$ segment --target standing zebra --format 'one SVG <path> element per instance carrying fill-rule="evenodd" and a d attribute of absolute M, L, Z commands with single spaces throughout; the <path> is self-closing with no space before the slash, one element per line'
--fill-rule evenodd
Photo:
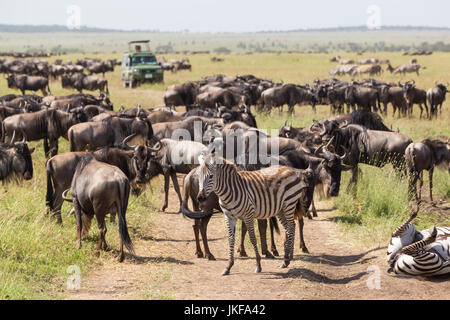
<path fill-rule="evenodd" d="M 435 227 L 419 232 L 411 222 L 416 217 L 418 210 L 418 206 L 417 209 L 406 222 L 396 229 L 393 234 L 387 250 L 387 258 L 389 265 L 388 272 L 392 272 L 398 274 L 413 276 L 432 276 L 450 273 L 450 227 Z"/>
<path fill-rule="evenodd" d="M 219 197 L 219 203 L 224 213 L 228 229 L 229 247 L 229 258 L 227 267 L 221 275 L 228 275 L 234 263 L 235 226 L 237 219 L 242 219 L 247 227 L 250 239 L 256 253 L 256 273 L 261 272 L 261 258 L 258 251 L 254 228 L 254 219 L 267 219 L 277 215 L 286 232 L 284 261 L 280 268 L 286 268 L 293 256 L 293 247 L 295 232 L 295 225 L 294 218 L 296 217 L 302 222 L 303 216 L 312 201 L 308 195 L 308 182 L 304 182 L 312 175 L 311 170 L 297 170 L 282 166 L 275 166 L 255 171 L 238 171 L 236 165 L 212 153 L 206 156 L 200 156 L 199 193 L 198 197 L 200 201 L 207 198 L 212 191 Z"/>

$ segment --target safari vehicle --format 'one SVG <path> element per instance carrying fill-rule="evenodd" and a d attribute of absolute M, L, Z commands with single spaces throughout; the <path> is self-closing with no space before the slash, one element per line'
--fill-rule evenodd
<path fill-rule="evenodd" d="M 121 71 L 123 86 L 133 88 L 145 82 L 163 82 L 163 69 L 157 62 L 155 55 L 150 51 L 149 40 L 145 40 L 141 41 L 132 41 L 128 43 L 129 51 L 124 53 L 121 67 Z"/>

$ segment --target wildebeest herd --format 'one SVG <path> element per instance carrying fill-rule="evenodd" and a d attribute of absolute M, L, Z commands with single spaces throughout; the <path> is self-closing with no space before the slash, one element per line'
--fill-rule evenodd
<path fill-rule="evenodd" d="M 106 250 L 106 213 L 114 220 L 117 212 L 121 244 L 119 260 L 124 260 L 123 245 L 133 254 L 133 246 L 127 229 L 126 214 L 130 192 L 140 195 L 144 184 L 163 174 L 165 197 L 161 211 L 167 210 L 170 179 L 178 196 L 182 215 L 195 220 L 196 256 L 215 260 L 208 247 L 207 224 L 214 213 L 223 211 L 228 228 L 230 250 L 228 264 L 223 274 L 229 274 L 234 262 L 235 227 L 237 219 L 243 220 L 240 254 L 246 256 L 243 240 L 247 231 L 256 253 L 256 273 L 262 270 L 253 224 L 257 218 L 263 254 L 270 258 L 278 254 L 273 234 L 279 230 L 276 216 L 286 231 L 283 267 L 287 267 L 293 257 L 295 225 L 297 219 L 300 233 L 300 247 L 304 253 L 308 251 L 303 235 L 304 217 L 317 216 L 312 196 L 319 191 L 326 197 L 339 196 L 342 171 L 351 170 L 350 184 L 357 183 L 358 165 L 362 163 L 380 167 L 390 163 L 399 174 L 409 177 L 410 195 L 419 201 L 422 192 L 416 192 L 416 181 L 422 181 L 423 170 L 430 171 L 430 198 L 432 198 L 432 174 L 435 166 L 443 166 L 450 171 L 450 141 L 427 139 L 416 144 L 408 137 L 387 127 L 380 116 L 386 114 L 388 102 L 402 115 L 412 114 L 413 104 L 424 105 L 428 117 L 437 116 L 447 91 L 447 85 L 438 84 L 427 92 L 415 87 L 415 81 L 395 84 L 369 79 L 361 81 L 343 82 L 335 79 L 315 80 L 312 85 L 283 84 L 249 75 L 233 77 L 218 75 L 169 87 L 164 96 L 165 106 L 154 108 L 137 107 L 115 111 L 107 95 L 101 93 L 97 96 L 81 93 L 84 84 L 77 88 L 73 83 L 84 82 L 77 77 L 71 85 L 67 79 L 81 73 L 73 72 L 73 76 L 61 74 L 64 86 L 74 86 L 80 93 L 66 96 L 8 95 L 1 97 L 0 115 L 2 124 L 2 143 L 0 147 L 0 179 L 4 182 L 23 179 L 28 180 L 33 178 L 32 149 L 28 148 L 27 141 L 44 140 L 44 153 L 49 157 L 46 164 L 47 190 L 45 200 L 50 215 L 62 222 L 61 207 L 64 200 L 72 202 L 77 226 L 78 247 L 87 235 L 93 216 L 97 218 L 100 233 L 97 250 Z M 428 233 L 414 231 L 411 223 L 417 210 L 406 223 L 394 232 L 388 259 L 395 273 L 432 275 L 449 272 L 449 228 L 434 229 Z M 277 135 L 270 135 L 258 127 L 251 108 L 267 114 L 272 108 L 287 105 L 292 114 L 296 105 L 310 104 L 314 107 L 325 102 L 331 105 L 333 112 L 344 113 L 344 103 L 348 112 L 317 121 L 304 128 L 296 128 L 286 122 Z M 13 73 L 14 87 L 24 91 L 48 88 L 48 83 L 32 86 L 33 78 L 21 85 Z M 27 71 L 39 70 L 44 73 L 24 76 L 48 78 L 51 67 L 39 68 L 35 62 Z M 58 141 L 61 136 L 69 141 L 70 152 L 58 154 Z M 93 73 L 106 72 L 105 68 L 94 68 L 92 63 L 75 63 Z M 423 259 L 435 259 L 424 272 L 419 272 Z M 266 232 L 269 222 L 271 233 L 271 251 L 267 247 Z M 177 174 L 185 174 L 182 193 L 178 184 Z M 436 247 L 441 248 L 438 256 L 428 257 Z M 185 114 L 172 109 L 176 106 L 185 106 Z M 414 267 L 414 273 L 404 269 L 405 262 Z M 7 73 L 16 65 L 6 63 Z M 201 250 L 199 232 L 202 238 L 205 254 Z M 103 64 L 114 70 L 114 62 Z M 189 198 L 194 206 L 189 210 Z"/>
<path fill-rule="evenodd" d="M 61 79 L 62 88 L 73 88 L 82 93 L 82 90 L 94 91 L 98 90 L 109 94 L 107 81 L 104 77 L 106 72 L 113 72 L 115 67 L 121 64 L 121 60 L 106 60 L 86 58 L 77 60 L 74 64 L 71 60 L 64 64 L 61 59 L 58 59 L 52 64 L 45 60 L 40 60 L 34 59 L 30 60 L 1 58 L 0 61 L 0 73 L 4 73 L 7 78 L 8 87 L 20 90 L 24 96 L 26 91 L 41 91 L 45 97 L 47 92 L 51 94 L 49 84 L 50 80 Z M 103 77 L 93 75 L 102 73 Z M 85 71 L 89 74 L 84 73 Z"/>

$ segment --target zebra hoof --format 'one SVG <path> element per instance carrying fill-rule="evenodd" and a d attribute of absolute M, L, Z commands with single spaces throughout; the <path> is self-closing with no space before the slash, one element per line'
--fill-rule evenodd
<path fill-rule="evenodd" d="M 230 271 L 227 269 L 226 269 L 222 272 L 222 276 L 225 276 L 230 274 Z"/>
<path fill-rule="evenodd" d="M 254 273 L 261 273 L 262 270 L 261 266 L 257 266 L 254 271 Z"/>
<path fill-rule="evenodd" d="M 283 269 L 288 267 L 288 265 L 284 262 L 280 265 L 280 269 L 281 267 Z"/>

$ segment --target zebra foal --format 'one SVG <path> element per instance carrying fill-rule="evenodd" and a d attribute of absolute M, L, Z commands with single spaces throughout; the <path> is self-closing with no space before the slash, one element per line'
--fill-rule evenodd
<path fill-rule="evenodd" d="M 201 201 L 207 198 L 212 191 L 219 197 L 219 203 L 223 211 L 228 229 L 229 249 L 229 256 L 228 265 L 221 275 L 228 275 L 234 263 L 235 228 L 237 219 L 242 219 L 247 227 L 250 239 L 255 251 L 256 259 L 256 274 L 262 271 L 259 255 L 254 229 L 254 219 L 267 219 L 276 215 L 286 231 L 284 261 L 281 267 L 286 268 L 293 256 L 293 247 L 295 231 L 295 225 L 294 218 L 302 219 L 310 203 L 308 182 L 312 175 L 312 170 L 297 170 L 283 166 L 273 166 L 255 171 L 238 171 L 235 164 L 224 159 L 216 157 L 214 153 L 200 156 L 199 191 L 198 199 Z"/>
<path fill-rule="evenodd" d="M 417 216 L 418 208 L 412 213 L 409 219 L 395 230 L 388 246 L 387 254 L 387 258 L 389 266 L 388 272 L 392 272 L 398 274 L 412 276 L 432 276 L 450 273 L 450 227 L 433 227 L 428 230 L 417 231 L 411 221 Z"/>

